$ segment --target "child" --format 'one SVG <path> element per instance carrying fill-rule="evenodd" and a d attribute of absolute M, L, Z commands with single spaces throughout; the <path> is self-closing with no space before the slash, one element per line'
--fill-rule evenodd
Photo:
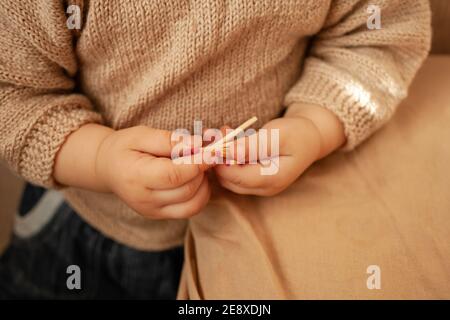
<path fill-rule="evenodd" d="M 225 124 L 235 127 L 255 114 L 261 127 L 279 130 L 280 161 L 277 175 L 260 175 L 259 164 L 217 165 L 213 170 L 222 186 L 236 193 L 269 196 L 285 190 L 312 163 L 339 148 L 350 151 L 390 118 L 427 53 L 430 45 L 430 11 L 426 0 L 369 0 L 171 1 L 70 1 L 64 6 L 61 1 L 22 1 L 4 0 L 0 7 L 0 154 L 10 167 L 29 182 L 49 188 L 61 188 L 70 207 L 65 204 L 38 237 L 15 240 L 0 264 L 0 293 L 7 297 L 89 297 L 175 298 L 186 218 L 199 213 L 209 200 L 210 188 L 204 166 L 197 164 L 175 164 L 170 158 L 172 148 L 171 131 L 178 128 L 192 129 L 194 120 L 202 120 L 205 127 L 218 128 Z M 66 288 L 66 268 L 70 265 L 80 265 L 83 289 L 77 293 Z M 66 11 L 69 5 L 72 15 L 80 13 L 81 29 L 68 28 Z"/>

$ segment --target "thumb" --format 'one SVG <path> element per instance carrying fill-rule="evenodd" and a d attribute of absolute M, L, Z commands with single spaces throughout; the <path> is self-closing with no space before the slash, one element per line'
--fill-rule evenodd
<path fill-rule="evenodd" d="M 135 130 L 132 138 L 132 145 L 136 150 L 148 153 L 160 157 L 166 157 L 171 158 L 174 153 L 176 153 L 178 158 L 181 154 L 185 155 L 193 152 L 191 150 L 201 147 L 202 142 L 200 136 L 191 136 L 187 130 L 183 131 L 179 130 L 171 131 L 151 128 L 143 126 L 132 128 Z"/>
<path fill-rule="evenodd" d="M 128 129 L 131 133 L 129 137 L 130 144 L 135 150 L 151 154 L 157 156 L 170 156 L 172 147 L 171 138 L 171 131 L 156 129 L 144 126 L 138 126 L 133 128 Z"/>

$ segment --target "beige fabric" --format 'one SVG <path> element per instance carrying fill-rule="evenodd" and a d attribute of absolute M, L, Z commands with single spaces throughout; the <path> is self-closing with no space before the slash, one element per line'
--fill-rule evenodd
<path fill-rule="evenodd" d="M 244 197 L 221 192 L 207 211 L 191 220 L 186 249 L 186 260 L 179 298 L 256 298 L 345 299 L 450 298 L 450 145 L 448 141 L 450 134 L 450 56 L 436 56 L 428 59 L 412 86 L 408 97 L 389 124 L 354 152 L 336 154 L 316 164 L 285 192 L 272 198 Z M 368 290 L 366 269 L 370 265 L 378 265 L 381 269 L 381 290 Z"/>
<path fill-rule="evenodd" d="M 344 124 L 348 149 L 353 148 L 388 120 L 400 100 L 405 97 L 408 85 L 430 48 L 430 12 L 427 0 L 322 0 L 206 1 L 202 0 L 138 1 L 107 0 L 93 1 L 66 1 L 83 4 L 83 30 L 73 31 L 66 27 L 65 1 L 3 0 L 0 11 L 0 155 L 10 167 L 29 181 L 49 187 L 55 186 L 52 175 L 55 156 L 68 134 L 89 122 L 102 122 L 115 130 L 141 124 L 163 129 L 192 128 L 195 120 L 202 120 L 205 127 L 235 126 L 254 115 L 259 117 L 258 127 L 279 115 L 285 105 L 300 101 L 318 104 L 335 112 Z M 85 219 L 107 235 L 119 241 L 140 249 L 162 249 L 181 243 L 186 223 L 182 221 L 150 221 L 138 215 L 116 197 L 70 188 L 64 192 L 68 201 Z M 379 30 L 368 30 L 368 5 L 376 3 L 381 10 L 383 27 Z M 313 35 L 309 56 L 304 58 L 305 48 Z"/>

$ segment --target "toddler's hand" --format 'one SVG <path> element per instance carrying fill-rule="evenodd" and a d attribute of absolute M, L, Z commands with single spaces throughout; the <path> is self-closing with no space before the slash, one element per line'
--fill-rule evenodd
<path fill-rule="evenodd" d="M 336 116 L 326 109 L 315 105 L 299 105 L 287 112 L 286 116 L 269 122 L 262 127 L 268 130 L 268 141 L 257 139 L 258 150 L 262 148 L 268 151 L 268 156 L 277 156 L 270 154 L 271 144 L 276 142 L 270 139 L 270 129 L 279 129 L 279 156 L 278 161 L 264 159 L 260 159 L 260 154 L 258 154 L 259 163 L 254 164 L 248 163 L 250 150 L 249 143 L 252 139 L 248 137 L 242 138 L 241 142 L 245 147 L 245 164 L 227 165 L 217 165 L 214 169 L 220 183 L 223 187 L 239 194 L 247 194 L 265 196 L 270 196 L 278 193 L 285 189 L 293 182 L 315 161 L 339 147 L 345 140 L 343 128 Z M 270 165 L 278 166 L 275 174 L 263 175 L 262 162 L 266 168 Z M 235 151 L 228 153 L 234 156 L 230 159 L 237 160 L 239 142 L 235 141 L 231 147 Z"/>
<path fill-rule="evenodd" d="M 170 158 L 172 147 L 170 131 L 153 129 L 143 126 L 139 126 L 112 132 L 107 136 L 99 146 L 95 162 L 96 177 L 101 180 L 109 191 L 113 192 L 138 213 L 148 218 L 186 218 L 198 213 L 208 202 L 210 195 L 208 180 L 204 172 L 207 168 L 203 165 L 191 164 L 175 164 Z"/>

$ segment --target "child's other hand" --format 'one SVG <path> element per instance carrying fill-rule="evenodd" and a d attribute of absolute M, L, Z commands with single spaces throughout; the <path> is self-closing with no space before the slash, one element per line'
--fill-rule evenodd
<path fill-rule="evenodd" d="M 157 219 L 186 218 L 196 214 L 207 204 L 210 196 L 210 191 L 204 165 L 188 164 L 175 164 L 170 158 L 172 147 L 170 131 L 153 129 L 143 126 L 138 126 L 113 132 L 107 136 L 99 146 L 95 162 L 95 170 L 97 177 L 105 186 L 107 191 L 112 191 L 133 209 L 143 216 Z"/>
<path fill-rule="evenodd" d="M 263 128 L 268 129 L 268 137 L 270 137 L 270 129 L 279 129 L 279 152 L 278 171 L 272 175 L 261 175 L 261 163 L 249 164 L 249 137 L 245 138 L 245 164 L 217 165 L 214 169 L 220 184 L 225 188 L 236 193 L 265 196 L 275 195 L 285 189 L 292 183 L 315 161 L 325 156 L 343 144 L 345 140 L 343 127 L 335 115 L 323 107 L 312 105 L 298 104 L 289 109 L 285 116 L 268 122 Z M 271 153 L 270 139 L 265 142 L 258 139 L 258 148 L 265 148 Z M 237 143 L 234 143 L 234 155 L 237 155 Z"/>

